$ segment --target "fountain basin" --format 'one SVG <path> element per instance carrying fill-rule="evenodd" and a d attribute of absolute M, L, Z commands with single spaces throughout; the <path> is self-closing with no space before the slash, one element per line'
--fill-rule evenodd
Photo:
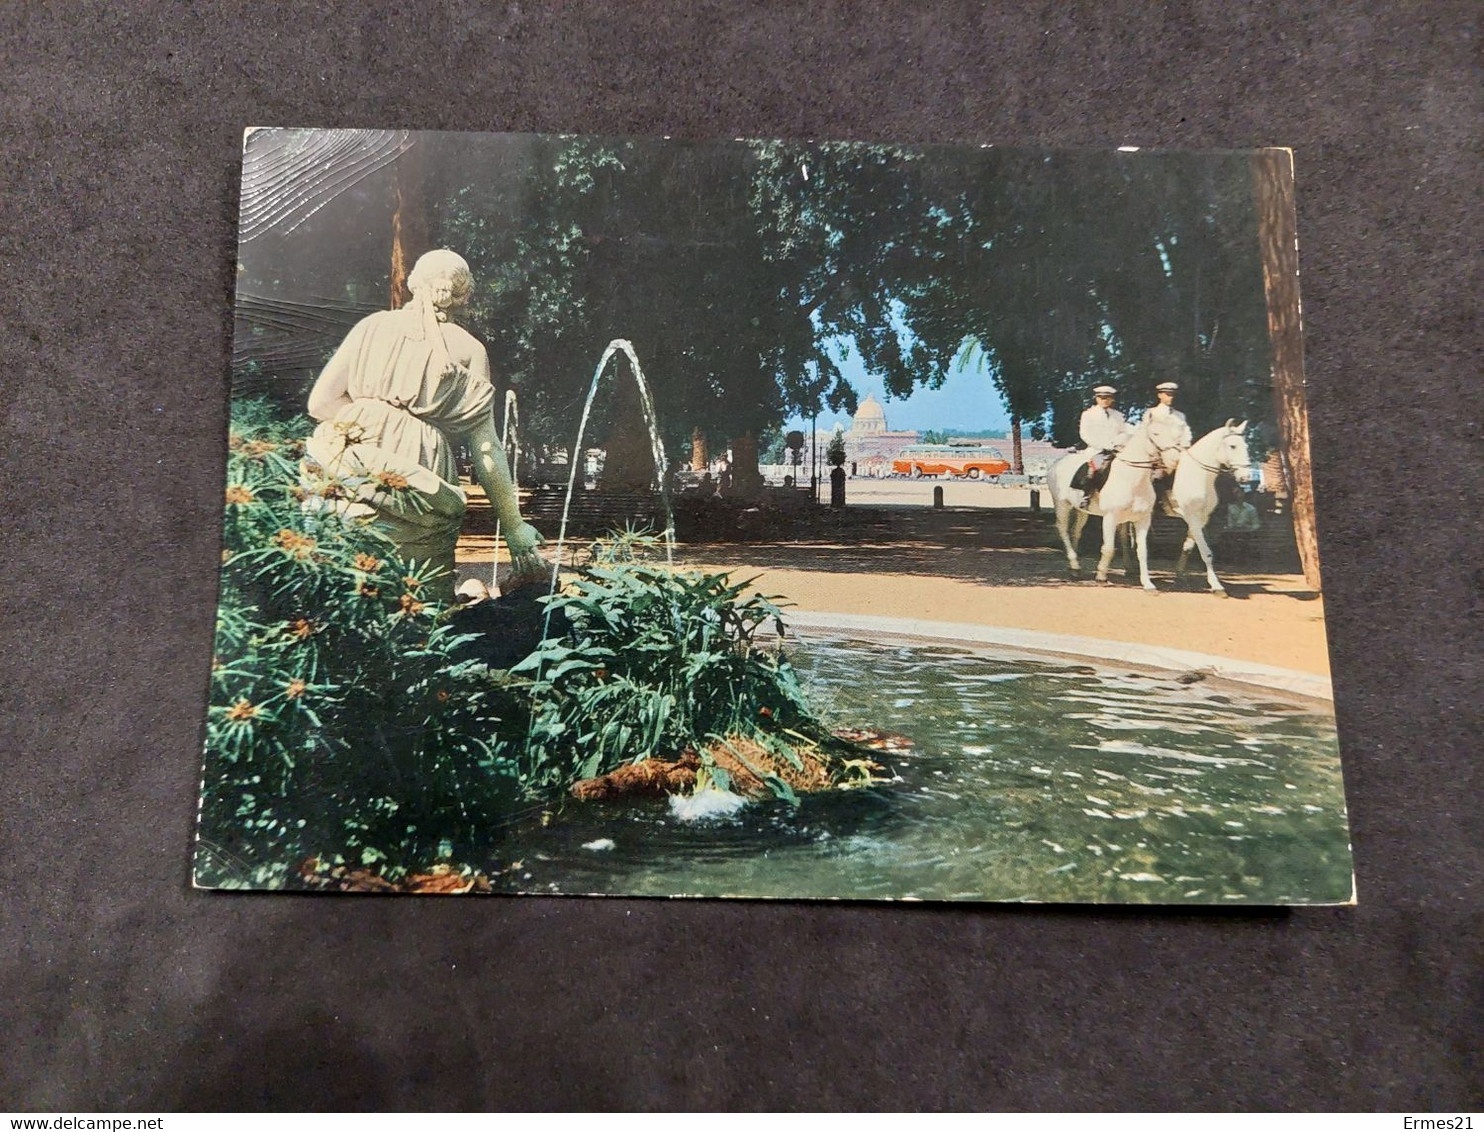
<path fill-rule="evenodd" d="M 789 629 L 801 633 L 848 633 L 865 639 L 927 641 L 945 645 L 959 644 L 972 648 L 995 647 L 1082 662 L 1114 663 L 1149 670 L 1200 674 L 1204 677 L 1267 689 L 1327 703 L 1334 699 L 1329 677 L 1265 664 L 1170 647 L 997 626 L 868 615 L 790 610 L 787 619 Z"/>
<path fill-rule="evenodd" d="M 701 824 L 680 821 L 663 799 L 570 805 L 544 826 L 517 828 L 505 844 L 490 846 L 492 883 L 504 891 L 801 898 L 1252 904 L 1346 903 L 1354 894 L 1333 714 L 1322 698 L 1234 680 L 1226 673 L 1184 685 L 1169 667 L 1073 663 L 1044 651 L 848 628 L 832 615 L 830 627 L 795 614 L 790 622 L 803 630 L 789 651 L 808 694 L 832 726 L 870 726 L 907 735 L 914 749 L 886 757 L 894 780 L 868 789 L 810 794 L 797 804 L 753 801 L 728 818 Z M 613 841 L 613 849 L 597 855 L 580 847 L 602 836 Z M 499 864 L 511 855 L 522 861 L 518 872 Z"/>

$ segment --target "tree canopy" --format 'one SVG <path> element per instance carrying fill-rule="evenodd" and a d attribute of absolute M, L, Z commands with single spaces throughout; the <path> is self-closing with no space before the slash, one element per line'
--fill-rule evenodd
<path fill-rule="evenodd" d="M 239 383 L 295 399 L 355 318 L 388 303 L 393 224 L 468 258 L 478 287 L 463 320 L 488 345 L 497 380 L 518 387 L 526 435 L 547 444 L 569 444 L 597 357 L 612 337 L 631 339 L 655 391 L 668 447 L 678 452 L 696 427 L 720 439 L 774 428 L 789 415 L 855 409 L 856 397 L 837 360 L 852 350 L 894 397 L 941 384 L 967 356 L 1032 432 L 1070 444 L 1091 384 L 1121 384 L 1126 404 L 1139 405 L 1161 379 L 1181 382 L 1181 403 L 1198 432 L 1232 415 L 1270 419 L 1268 332 L 1249 155 L 1073 152 L 762 141 L 711 144 L 570 137 L 338 131 L 328 145 L 322 132 L 262 131 L 250 137 L 245 155 L 237 372 Z M 614 398 L 599 398 L 594 441 L 612 427 Z"/>

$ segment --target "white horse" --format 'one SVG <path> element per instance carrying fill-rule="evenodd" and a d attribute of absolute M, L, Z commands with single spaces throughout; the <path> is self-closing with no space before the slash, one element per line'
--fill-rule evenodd
<path fill-rule="evenodd" d="M 1046 478 L 1055 510 L 1057 530 L 1066 549 L 1069 569 L 1075 575 L 1081 572 L 1076 547 L 1090 514 L 1103 516 L 1103 546 L 1095 579 L 1106 583 L 1119 529 L 1123 524 L 1132 524 L 1142 587 L 1148 592 L 1156 589 L 1149 575 L 1147 540 L 1155 505 L 1154 476 L 1162 467 L 1160 448 L 1141 426 L 1114 458 L 1105 483 L 1093 497 L 1071 486 L 1072 477 L 1087 458 L 1087 452 L 1072 453 L 1055 462 Z"/>
<path fill-rule="evenodd" d="M 1212 553 L 1203 530 L 1219 502 L 1215 485 L 1220 472 L 1231 471 L 1240 482 L 1250 477 L 1252 464 L 1245 438 L 1246 422 L 1229 421 L 1202 437 L 1179 456 L 1170 494 L 1170 504 L 1187 524 L 1188 532 L 1176 569 L 1176 578 L 1183 577 L 1189 554 L 1193 548 L 1198 548 L 1205 565 L 1211 592 L 1225 596 L 1226 592 L 1214 570 Z"/>

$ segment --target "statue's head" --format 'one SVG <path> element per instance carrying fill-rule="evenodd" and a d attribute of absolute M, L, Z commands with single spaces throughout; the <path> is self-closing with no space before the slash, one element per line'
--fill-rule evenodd
<path fill-rule="evenodd" d="M 463 306 L 468 300 L 473 288 L 472 274 L 466 261 L 455 252 L 445 249 L 435 249 L 419 257 L 407 279 L 408 290 L 416 297 L 426 296 L 439 311 Z"/>

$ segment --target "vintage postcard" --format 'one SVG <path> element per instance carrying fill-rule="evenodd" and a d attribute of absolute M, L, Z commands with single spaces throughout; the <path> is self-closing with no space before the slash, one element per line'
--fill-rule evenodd
<path fill-rule="evenodd" d="M 245 133 L 222 570 L 194 874 L 198 887 L 343 892 L 590 894 L 891 900 L 1264 904 L 1349 903 L 1355 893 L 1327 655 L 1304 397 L 1292 161 L 1288 150 L 1165 152 L 611 138 L 263 128 Z"/>

